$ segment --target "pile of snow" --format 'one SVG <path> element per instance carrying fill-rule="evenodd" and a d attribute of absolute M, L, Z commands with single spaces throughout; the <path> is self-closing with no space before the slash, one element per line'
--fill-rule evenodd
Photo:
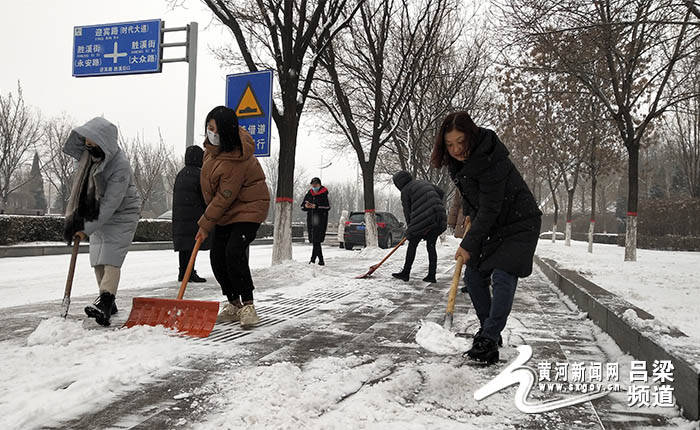
<path fill-rule="evenodd" d="M 456 337 L 454 333 L 446 330 L 438 324 L 430 321 L 425 321 L 421 320 L 421 327 L 416 334 L 416 342 L 425 349 L 439 355 L 449 355 L 462 353 L 468 349 L 468 345 L 466 339 L 460 337 Z"/>
<path fill-rule="evenodd" d="M 587 242 L 572 240 L 569 248 L 562 242 L 553 243 L 547 240 L 539 240 L 536 253 L 540 257 L 553 259 L 563 268 L 577 271 L 587 279 L 653 315 L 657 323 L 675 326 L 692 338 L 695 345 L 700 345 L 700 315 L 697 311 L 700 307 L 700 286 L 697 275 L 700 264 L 700 252 L 661 251 L 637 249 L 637 262 L 624 262 L 624 248 L 616 245 L 594 244 L 593 255 L 587 252 Z"/>
<path fill-rule="evenodd" d="M 162 327 L 139 326 L 129 329 L 84 329 L 82 321 L 55 317 L 43 321 L 28 337 L 25 346 L 10 342 L 0 344 L 0 361 L 3 369 L 3 383 L 0 387 L 0 428 L 29 428 L 44 426 L 57 426 L 61 423 L 107 405 L 121 394 L 135 389 L 171 371 L 173 366 L 200 353 L 202 348 Z"/>
<path fill-rule="evenodd" d="M 632 326 L 644 332 L 652 331 L 658 334 L 667 334 L 671 333 L 670 327 L 660 322 L 654 318 L 650 319 L 643 319 L 639 317 L 635 310 L 631 309 L 626 309 L 622 315 L 622 319 Z"/>
<path fill-rule="evenodd" d="M 351 355 L 344 357 L 327 357 L 319 358 L 301 366 L 286 362 L 263 366 L 238 369 L 228 374 L 226 379 L 200 389 L 196 394 L 207 398 L 190 405 L 194 412 L 208 413 L 206 421 L 192 426 L 201 429 L 224 428 L 269 429 L 274 428 L 343 429 L 356 428 L 409 429 L 440 428 L 477 429 L 512 428 L 509 417 L 516 413 L 510 396 L 498 393 L 486 403 L 477 404 L 471 393 L 485 381 L 469 367 L 458 368 L 450 364 L 425 363 L 405 365 L 396 363 L 388 356 L 373 357 Z M 476 416 L 470 412 L 475 410 L 483 412 Z"/>

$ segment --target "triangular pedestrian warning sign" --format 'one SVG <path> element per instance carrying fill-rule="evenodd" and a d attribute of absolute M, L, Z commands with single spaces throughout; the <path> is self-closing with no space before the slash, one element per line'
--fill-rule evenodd
<path fill-rule="evenodd" d="M 250 117 L 263 116 L 264 114 L 249 82 L 236 108 L 236 114 L 239 118 L 244 117 Z"/>

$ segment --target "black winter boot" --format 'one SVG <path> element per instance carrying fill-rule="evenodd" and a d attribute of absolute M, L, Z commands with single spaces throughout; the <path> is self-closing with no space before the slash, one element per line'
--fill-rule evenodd
<path fill-rule="evenodd" d="M 480 328 L 475 334 L 473 338 L 474 343 L 475 342 L 477 338 L 481 336 L 482 329 Z M 499 347 L 503 347 L 503 342 L 502 337 L 499 333 L 498 341 L 498 343 L 497 341 Z"/>
<path fill-rule="evenodd" d="M 400 271 L 402 272 L 392 273 L 392 275 L 393 277 L 401 280 L 405 282 L 407 282 L 409 281 L 410 273 L 407 273 L 403 271 Z"/>
<path fill-rule="evenodd" d="M 473 360 L 483 362 L 487 364 L 493 364 L 499 361 L 499 354 L 497 342 L 489 338 L 482 336 L 475 338 L 472 348 L 466 352 L 466 355 Z"/>
<path fill-rule="evenodd" d="M 435 274 L 431 274 L 429 273 L 423 280 L 425 282 L 434 283 L 438 282 L 436 280 Z"/>
<path fill-rule="evenodd" d="M 199 276 L 196 271 L 193 271 L 190 277 L 189 282 L 198 283 L 202 283 L 206 282 L 206 279 Z"/>
<path fill-rule="evenodd" d="M 85 307 L 84 310 L 87 316 L 95 319 L 98 324 L 106 327 L 110 325 L 110 318 L 114 310 L 116 314 L 116 307 L 114 307 L 115 297 L 114 295 L 108 292 L 101 292 L 99 297 L 95 301 L 94 303 Z"/>

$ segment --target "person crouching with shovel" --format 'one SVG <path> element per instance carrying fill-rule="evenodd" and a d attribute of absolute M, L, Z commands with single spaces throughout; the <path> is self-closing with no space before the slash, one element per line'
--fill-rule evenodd
<path fill-rule="evenodd" d="M 455 256 L 458 263 L 461 259 L 466 267 L 464 277 L 465 284 L 480 323 L 480 328 L 474 337 L 472 348 L 465 353 L 469 358 L 489 364 L 498 362 L 501 333 L 505 327 L 513 302 L 518 278 L 528 277 L 532 271 L 533 257 L 538 240 L 541 223 L 541 213 L 533 196 L 521 175 L 508 156 L 509 152 L 494 131 L 476 126 L 467 112 L 455 112 L 450 114 L 444 119 L 437 135 L 431 158 L 431 166 L 437 169 L 446 166 L 462 197 L 464 212 L 471 220 L 471 227 L 461 242 Z"/>
<path fill-rule="evenodd" d="M 202 241 L 213 233 L 210 255 L 211 264 L 215 277 L 228 300 L 216 321 L 240 321 L 241 326 L 245 328 L 258 324 L 259 318 L 254 307 L 253 296 L 254 286 L 249 266 L 248 248 L 256 236 L 259 226 L 267 216 L 270 198 L 264 172 L 254 153 L 255 148 L 252 136 L 243 128 L 239 127 L 235 111 L 223 106 L 217 106 L 207 116 L 205 122 L 206 139 L 204 143 L 205 153 L 200 177 L 201 187 L 207 207 L 198 222 L 199 228 L 195 238 Z"/>
<path fill-rule="evenodd" d="M 141 199 L 134 184 L 130 164 L 126 155 L 118 145 L 118 131 L 115 125 L 103 118 L 97 117 L 72 130 L 63 148 L 64 153 L 78 160 L 67 207 L 64 229 L 64 238 L 69 244 L 75 239 L 82 241 L 89 237 L 90 264 L 94 268 L 99 290 L 99 297 L 83 310 L 100 325 L 109 326 L 111 315 L 117 312 L 115 300 L 120 277 L 120 270 L 135 233 L 140 215 Z"/>
<path fill-rule="evenodd" d="M 399 272 L 391 273 L 393 277 L 407 282 L 409 279 L 417 248 L 421 240 L 425 239 L 429 263 L 427 276 L 423 278 L 423 282 L 436 283 L 437 258 L 436 243 L 438 238 L 446 229 L 446 211 L 443 203 L 444 191 L 435 185 L 423 180 L 414 180 L 408 171 L 399 171 L 393 175 L 393 181 L 395 185 L 401 192 L 401 200 L 407 227 L 406 236 L 409 241 L 403 269 Z"/>

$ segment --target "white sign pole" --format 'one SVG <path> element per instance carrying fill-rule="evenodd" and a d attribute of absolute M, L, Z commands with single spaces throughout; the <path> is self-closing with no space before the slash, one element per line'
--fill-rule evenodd
<path fill-rule="evenodd" d="M 194 122 L 195 108 L 196 86 L 196 71 L 198 23 L 193 21 L 188 25 L 187 38 L 187 51 L 186 55 L 189 67 L 188 74 L 188 87 L 187 110 L 186 137 L 186 147 L 194 145 Z"/>

